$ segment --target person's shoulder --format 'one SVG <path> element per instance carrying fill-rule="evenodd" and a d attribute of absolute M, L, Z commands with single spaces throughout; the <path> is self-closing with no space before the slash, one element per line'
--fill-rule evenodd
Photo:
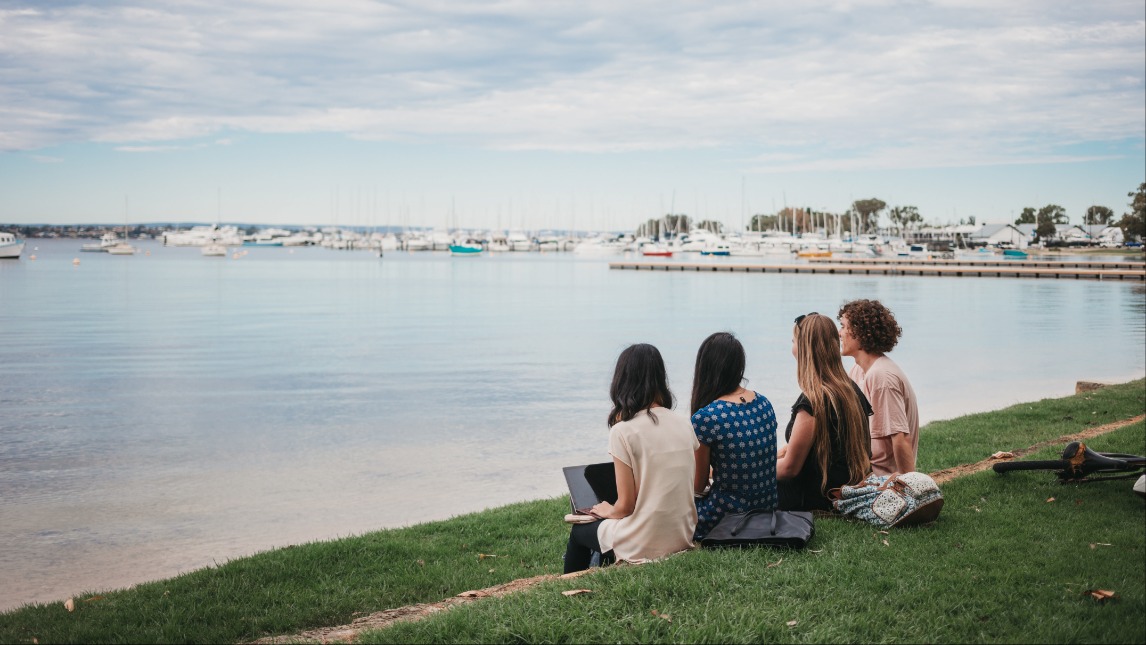
<path fill-rule="evenodd" d="M 793 414 L 799 410 L 803 410 L 811 414 L 813 411 L 813 407 L 807 396 L 802 391 L 801 393 L 793 404 L 792 407 Z"/>
<path fill-rule="evenodd" d="M 698 410 L 690 417 L 692 421 L 700 423 L 712 417 L 719 416 L 730 404 L 718 399 L 711 402 Z"/>

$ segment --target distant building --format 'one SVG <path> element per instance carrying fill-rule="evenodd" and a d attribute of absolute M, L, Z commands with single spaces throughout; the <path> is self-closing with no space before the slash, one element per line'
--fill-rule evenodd
<path fill-rule="evenodd" d="M 1000 246 L 1007 246 L 1020 249 L 1026 248 L 1030 244 L 1031 238 L 1029 234 L 1025 233 L 1018 227 L 1012 224 L 985 224 L 970 236 L 969 239 L 973 245 Z"/>

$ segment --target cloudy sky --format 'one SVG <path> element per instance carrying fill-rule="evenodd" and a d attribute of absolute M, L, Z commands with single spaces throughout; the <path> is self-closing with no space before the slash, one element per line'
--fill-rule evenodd
<path fill-rule="evenodd" d="M 796 205 L 843 212 L 855 198 L 878 197 L 893 205 L 916 205 L 928 221 L 1011 221 L 1024 206 L 1063 205 L 1075 223 L 1092 203 L 1125 212 L 1128 193 L 1146 179 L 1146 5 L 1125 0 L 809 1 L 801 2 L 545 1 L 157 0 L 83 2 L 0 0 L 0 223 L 70 223 L 216 219 L 261 223 L 553 228 L 626 228 L 671 210 L 740 227 L 746 215 Z"/>

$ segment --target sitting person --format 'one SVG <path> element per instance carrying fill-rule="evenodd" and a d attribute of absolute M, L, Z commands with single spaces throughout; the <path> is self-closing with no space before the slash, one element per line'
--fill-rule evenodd
<path fill-rule="evenodd" d="M 702 540 L 726 513 L 737 513 L 755 509 L 776 509 L 776 417 L 770 401 L 760 394 L 742 387 L 746 362 L 743 346 L 732 333 L 718 332 L 708 337 L 699 348 L 695 364 L 691 404 L 693 429 L 700 444 L 695 453 L 694 490 L 703 495 L 711 477 L 711 487 L 706 495 L 696 500 L 698 521 L 694 539 Z"/>
<path fill-rule="evenodd" d="M 868 419 L 872 412 L 864 395 L 845 373 L 842 362 L 839 336 L 834 323 L 827 316 L 812 313 L 796 318 L 792 351 L 797 360 L 797 378 L 802 393 L 792 408 L 792 415 L 785 434 L 788 443 L 779 452 L 777 466 L 779 509 L 791 511 L 834 510 L 828 491 L 846 484 L 858 484 L 871 473 Z"/>
<path fill-rule="evenodd" d="M 687 420 L 667 409 L 673 401 L 662 356 L 653 345 L 637 344 L 625 349 L 618 359 L 610 391 L 613 408 L 609 415 L 609 451 L 614 461 L 618 498 L 616 503 L 602 502 L 592 507 L 592 514 L 603 519 L 572 526 L 564 563 L 565 574 L 589 568 L 593 552 L 601 552 L 603 564 L 617 559 L 637 563 L 660 558 L 691 547 L 697 519 L 691 485 L 697 441 Z"/>
<path fill-rule="evenodd" d="M 857 383 L 870 402 L 874 412 L 870 428 L 873 473 L 880 476 L 915 471 L 919 437 L 919 414 L 915 393 L 903 370 L 885 354 L 895 348 L 902 331 L 891 311 L 878 301 L 862 299 L 845 303 L 838 312 L 842 354 L 856 359 L 848 375 Z"/>

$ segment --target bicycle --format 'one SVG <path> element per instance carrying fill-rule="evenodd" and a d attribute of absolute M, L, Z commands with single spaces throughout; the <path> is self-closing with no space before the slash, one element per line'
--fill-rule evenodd
<path fill-rule="evenodd" d="M 1079 442 L 1071 442 L 1065 447 L 1061 459 L 1055 460 L 1021 461 L 1011 461 L 995 463 L 991 468 L 998 474 L 1014 471 L 1045 470 L 1058 471 L 1056 474 L 1063 483 L 1070 482 L 1081 483 L 1119 479 L 1129 479 L 1140 476 L 1141 471 L 1146 470 L 1146 457 L 1121 453 L 1102 453 L 1091 450 Z M 1094 474 L 1105 475 L 1098 477 L 1090 477 Z"/>

